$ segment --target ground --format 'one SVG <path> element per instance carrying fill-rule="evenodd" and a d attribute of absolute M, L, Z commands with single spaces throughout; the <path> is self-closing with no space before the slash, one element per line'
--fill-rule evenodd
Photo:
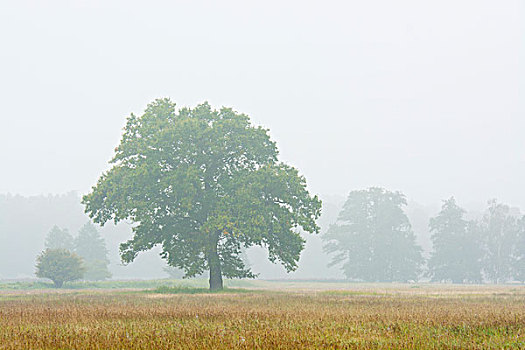
<path fill-rule="evenodd" d="M 204 281 L 181 287 L 178 281 L 158 281 L 159 287 L 153 289 L 123 288 L 126 284 L 102 285 L 95 289 L 80 289 L 79 285 L 63 290 L 33 290 L 27 285 L 0 284 L 0 349 L 81 349 L 94 348 L 117 349 L 257 349 L 382 348 L 386 349 L 457 348 L 480 349 L 525 348 L 525 286 L 464 286 L 420 284 L 405 285 L 259 281 L 230 283 L 230 288 L 222 293 L 208 293 L 202 288 Z"/>

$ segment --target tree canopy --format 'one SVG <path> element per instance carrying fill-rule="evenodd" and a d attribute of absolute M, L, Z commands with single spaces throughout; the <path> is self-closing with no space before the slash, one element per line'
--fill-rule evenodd
<path fill-rule="evenodd" d="M 513 252 L 514 261 L 513 268 L 515 272 L 515 277 L 517 281 L 525 282 L 525 214 L 517 223 L 517 237 Z"/>
<path fill-rule="evenodd" d="M 469 222 L 464 218 L 466 211 L 458 206 L 453 197 L 443 202 L 441 212 L 435 217 L 430 219 L 429 227 L 432 233 L 433 252 L 428 262 L 429 274 L 433 281 L 450 281 L 454 283 L 462 283 L 467 282 L 474 283 L 478 283 L 482 282 L 481 267 L 482 250 L 481 243 L 481 238 L 475 224 Z"/>
<path fill-rule="evenodd" d="M 45 247 L 49 249 L 65 249 L 71 251 L 74 249 L 74 240 L 72 236 L 67 229 L 62 229 L 56 225 L 54 225 L 46 237 L 45 242 Z"/>
<path fill-rule="evenodd" d="M 309 194 L 304 177 L 294 168 L 278 161 L 278 150 L 265 128 L 252 125 L 247 115 L 237 113 L 229 108 L 213 110 L 207 102 L 194 108 L 183 108 L 177 111 L 170 99 L 159 99 L 148 105 L 142 117 L 131 115 L 127 121 L 121 141 L 111 162 L 112 168 L 103 174 L 90 193 L 83 197 L 87 213 L 97 223 L 103 224 L 110 220 L 135 222 L 133 238 L 120 246 L 123 262 L 132 262 L 139 252 L 150 249 L 156 245 L 162 245 L 162 257 L 166 259 L 169 265 L 183 269 L 187 278 L 210 270 L 210 289 L 222 289 L 222 277 L 254 277 L 253 273 L 243 262 L 240 248 L 260 245 L 268 248 L 270 261 L 280 261 L 289 272 L 295 269 L 304 244 L 299 229 L 316 234 L 319 230 L 315 220 L 320 216 L 321 203 L 318 197 Z"/>
<path fill-rule="evenodd" d="M 352 191 L 349 195 L 338 217 L 338 222 L 330 227 L 328 231 L 323 237 L 325 241 L 325 250 L 329 253 L 335 253 L 330 265 L 343 264 L 342 268 L 347 278 L 366 281 L 402 281 L 417 280 L 422 263 L 421 248 L 415 244 L 415 237 L 408 219 L 402 208 L 407 205 L 404 195 L 399 192 L 391 192 L 381 188 L 370 188 L 366 190 Z"/>
<path fill-rule="evenodd" d="M 111 274 L 108 270 L 109 260 L 107 256 L 108 252 L 106 248 L 105 242 L 94 225 L 88 221 L 80 230 L 74 241 L 75 251 L 84 261 L 85 271 L 84 278 L 87 280 L 103 280 L 111 277 Z"/>
<path fill-rule="evenodd" d="M 510 207 L 505 204 L 499 203 L 495 200 L 488 201 L 489 207 L 487 212 L 478 224 L 484 244 L 484 256 L 482 260 L 484 274 L 487 279 L 494 283 L 503 283 L 512 279 L 514 276 L 522 274 L 521 270 L 517 272 L 513 269 L 518 266 L 517 261 L 518 258 L 515 253 L 520 236 L 520 231 L 519 210 L 513 213 Z"/>
<path fill-rule="evenodd" d="M 57 288 L 61 288 L 64 282 L 77 280 L 82 278 L 84 273 L 84 267 L 82 263 L 82 259 L 77 255 L 65 249 L 46 249 L 37 257 L 36 276 L 38 277 L 51 279 Z"/>

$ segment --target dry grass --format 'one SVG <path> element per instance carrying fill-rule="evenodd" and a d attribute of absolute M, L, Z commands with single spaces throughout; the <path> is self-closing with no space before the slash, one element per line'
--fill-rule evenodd
<path fill-rule="evenodd" d="M 405 349 L 438 348 L 456 349 L 525 348 L 525 287 L 460 287 L 363 285 L 332 291 L 320 287 L 314 292 L 305 287 L 294 289 L 286 287 L 286 291 L 259 291 L 251 293 L 205 294 L 157 294 L 138 292 L 106 291 L 29 292 L 0 293 L 0 349 L 212 349 L 245 348 L 249 349 L 330 348 L 401 348 Z"/>

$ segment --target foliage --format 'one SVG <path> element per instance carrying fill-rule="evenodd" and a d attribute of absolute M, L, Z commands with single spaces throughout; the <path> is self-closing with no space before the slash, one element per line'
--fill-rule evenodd
<path fill-rule="evenodd" d="M 514 274 L 513 268 L 516 264 L 515 248 L 518 240 L 520 228 L 518 224 L 519 222 L 519 213 L 513 213 L 508 205 L 499 203 L 495 200 L 488 201 L 489 207 L 487 212 L 479 223 L 479 228 L 483 236 L 484 244 L 483 270 L 486 278 L 493 283 L 501 283 L 506 282 L 512 279 Z"/>
<path fill-rule="evenodd" d="M 108 270 L 109 261 L 107 256 L 108 252 L 106 248 L 105 242 L 94 225 L 88 221 L 80 230 L 78 236 L 74 239 L 75 251 L 84 261 L 85 271 L 84 278 L 87 280 L 103 280 L 111 277 L 111 274 Z"/>
<path fill-rule="evenodd" d="M 428 263 L 429 273 L 432 281 L 451 281 L 455 283 L 461 283 L 465 282 L 478 283 L 482 281 L 480 261 L 481 263 L 482 253 L 480 243 L 480 237 L 475 225 L 471 224 L 464 218 L 465 210 L 457 205 L 455 199 L 452 197 L 445 201 L 439 214 L 430 220 L 429 226 L 432 233 L 433 251 Z"/>
<path fill-rule="evenodd" d="M 517 223 L 517 239 L 513 251 L 514 262 L 513 263 L 514 276 L 517 281 L 525 282 L 525 214 Z"/>
<path fill-rule="evenodd" d="M 81 258 L 76 254 L 64 249 L 45 249 L 37 258 L 36 277 L 47 278 L 53 281 L 55 287 L 60 288 L 62 287 L 64 282 L 77 280 L 82 278 L 84 273 L 84 269 Z"/>
<path fill-rule="evenodd" d="M 330 265 L 343 264 L 342 268 L 347 278 L 368 281 L 402 281 L 417 280 L 422 262 L 421 249 L 415 244 L 415 237 L 408 219 L 403 211 L 406 201 L 404 195 L 399 192 L 391 192 L 381 188 L 370 188 L 366 190 L 352 191 L 349 195 L 339 215 L 337 224 L 332 225 L 323 237 L 325 244 L 325 251 L 329 253 L 336 253 Z"/>
<path fill-rule="evenodd" d="M 46 237 L 45 242 L 45 248 L 50 249 L 64 249 L 72 251 L 74 248 L 74 240 L 73 238 L 67 229 L 62 229 L 55 225 L 54 225 Z"/>
<path fill-rule="evenodd" d="M 321 203 L 317 196 L 311 196 L 306 189 L 306 182 L 296 169 L 277 161 L 278 151 L 267 130 L 251 125 L 249 117 L 227 108 L 213 110 L 206 102 L 193 109 L 183 108 L 177 112 L 173 103 L 168 99 L 159 99 L 149 105 L 142 116 L 131 115 L 127 121 L 122 139 L 111 162 L 112 168 L 101 176 L 96 186 L 83 199 L 87 212 L 95 222 L 103 224 L 110 220 L 129 220 L 135 223 L 133 238 L 120 246 L 122 260 L 127 263 L 133 261 L 139 252 L 161 245 L 163 250 L 162 255 L 169 265 L 183 269 L 186 277 L 200 275 L 206 270 L 210 270 L 210 289 L 222 289 L 222 275 L 231 278 L 254 277 L 241 258 L 241 248 L 259 245 L 267 247 L 271 261 L 280 261 L 288 271 L 295 270 L 304 242 L 299 232 L 299 228 L 312 233 L 319 231 L 316 221 L 320 214 Z"/>

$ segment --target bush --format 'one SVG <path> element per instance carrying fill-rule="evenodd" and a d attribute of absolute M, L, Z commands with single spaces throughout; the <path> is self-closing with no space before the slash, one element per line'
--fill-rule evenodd
<path fill-rule="evenodd" d="M 56 288 L 61 288 L 65 282 L 77 280 L 83 277 L 85 270 L 82 260 L 79 256 L 65 249 L 45 249 L 37 258 L 36 273 L 36 277 L 47 278 L 53 281 Z"/>

